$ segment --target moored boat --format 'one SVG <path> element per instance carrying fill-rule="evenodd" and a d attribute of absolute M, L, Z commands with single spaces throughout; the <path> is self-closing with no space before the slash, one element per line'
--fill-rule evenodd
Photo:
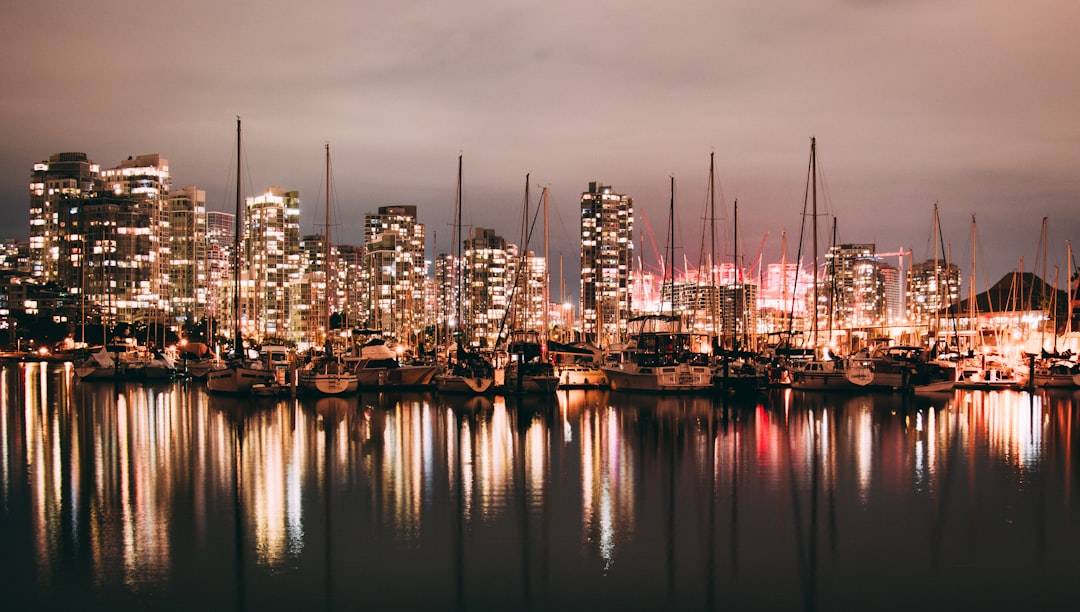
<path fill-rule="evenodd" d="M 553 365 L 544 359 L 538 332 L 531 330 L 512 331 L 509 346 L 510 362 L 505 369 L 503 387 L 507 393 L 551 393 L 555 391 L 558 381 Z"/>
<path fill-rule="evenodd" d="M 560 389 L 591 388 L 604 388 L 608 386 L 608 380 L 600 365 L 601 355 L 598 348 L 579 344 L 564 344 L 548 341 L 548 353 L 552 356 L 553 368 L 558 381 L 556 387 Z"/>
<path fill-rule="evenodd" d="M 426 364 L 402 364 L 397 355 L 381 338 L 376 338 L 361 347 L 359 358 L 345 358 L 357 378 L 360 388 L 414 388 L 431 386 L 438 371 L 438 366 Z"/>
<path fill-rule="evenodd" d="M 628 321 L 631 332 L 629 342 L 614 353 L 615 360 L 605 365 L 603 370 L 613 390 L 628 391 L 671 392 L 695 392 L 712 389 L 712 369 L 709 365 L 709 353 L 710 343 L 707 335 L 681 332 L 681 320 L 676 316 L 655 314 L 636 317 Z"/>

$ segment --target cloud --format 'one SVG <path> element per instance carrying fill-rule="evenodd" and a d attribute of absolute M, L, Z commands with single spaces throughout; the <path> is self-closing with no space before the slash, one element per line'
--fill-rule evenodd
<path fill-rule="evenodd" d="M 253 189 L 276 183 L 299 190 L 306 209 L 319 200 L 323 142 L 331 143 L 344 232 L 358 239 L 363 214 L 385 204 L 414 203 L 431 228 L 447 227 L 452 213 L 457 154 L 465 153 L 467 202 L 471 212 L 513 238 L 524 173 L 550 188 L 566 230 L 561 247 L 575 256 L 576 201 L 589 180 L 601 180 L 631 194 L 655 227 L 665 224 L 668 176 L 676 175 L 687 235 L 696 232 L 710 151 L 715 151 L 727 201 L 738 196 L 747 243 L 769 232 L 767 253 L 778 256 L 780 231 L 798 234 L 810 135 L 816 137 L 843 239 L 909 245 L 925 241 L 929 205 L 940 200 L 944 218 L 961 227 L 973 211 L 987 218 L 979 230 L 1007 242 L 994 265 L 1004 274 L 1030 246 L 1009 228 L 1019 207 L 1038 221 L 1044 214 L 1059 220 L 1060 242 L 1080 229 L 1071 212 L 1079 192 L 1074 165 L 1080 151 L 1080 81 L 1073 76 L 1080 41 L 1071 30 L 1080 20 L 1080 5 L 1063 0 L 1018 4 L 1002 1 L 653 2 L 250 2 L 192 1 L 179 4 L 16 2 L 0 32 L 5 57 L 20 58 L 0 66 L 0 109 L 9 127 L 0 147 L 0 200 L 10 213 L 3 235 L 26 235 L 26 184 L 32 163 L 58 151 L 81 150 L 106 167 L 132 154 L 160 152 L 171 161 L 175 184 L 205 187 L 212 207 L 226 199 L 235 115 L 242 115 Z"/>

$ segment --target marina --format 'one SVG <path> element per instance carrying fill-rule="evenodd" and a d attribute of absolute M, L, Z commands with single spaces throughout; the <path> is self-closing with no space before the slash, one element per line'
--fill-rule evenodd
<path fill-rule="evenodd" d="M 357 609 L 589 609 L 612 606 L 640 609 L 898 609 L 1021 608 L 1058 609 L 1075 602 L 1080 536 L 1077 472 L 1078 390 L 1049 388 L 1030 391 L 961 389 L 929 395 L 880 391 L 832 393 L 777 389 L 737 393 L 661 395 L 590 389 L 539 395 L 472 395 L 363 390 L 351 396 L 256 397 L 209 394 L 199 381 L 80 381 L 69 363 L 21 362 L 0 368 L 0 524 L 6 601 L 17 609 Z"/>

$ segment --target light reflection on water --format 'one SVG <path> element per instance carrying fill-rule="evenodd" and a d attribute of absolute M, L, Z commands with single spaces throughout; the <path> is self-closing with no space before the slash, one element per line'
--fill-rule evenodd
<path fill-rule="evenodd" d="M 208 396 L 196 382 L 148 386 L 76 383 L 70 367 L 23 364 L 0 369 L 0 482 L 3 506 L 3 570 L 15 586 L 15 603 L 48 608 L 88 601 L 114 609 L 160 603 L 284 609 L 319 601 L 335 607 L 584 608 L 617 602 L 640 607 L 844 607 L 878 601 L 934 607 L 1019 601 L 1053 604 L 1070 592 L 1080 525 L 1074 498 L 1076 393 L 966 392 L 928 398 L 893 395 L 823 395 L 782 390 L 755 397 L 642 396 L 573 390 L 548 398 L 449 398 L 426 393 L 364 394 L 350 398 L 250 399 Z"/>

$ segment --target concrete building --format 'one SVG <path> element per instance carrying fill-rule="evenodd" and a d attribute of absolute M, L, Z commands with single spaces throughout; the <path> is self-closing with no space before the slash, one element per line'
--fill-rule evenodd
<path fill-rule="evenodd" d="M 207 250 L 206 192 L 191 185 L 170 194 L 168 201 L 170 233 L 169 304 L 172 319 L 177 325 L 188 319 L 195 321 L 204 319 L 207 309 L 209 285 Z"/>
<path fill-rule="evenodd" d="M 370 285 L 369 296 L 370 326 L 400 341 L 412 341 L 424 328 L 424 287 L 427 274 L 425 255 L 426 243 L 425 226 L 417 221 L 416 207 L 412 205 L 381 206 L 376 213 L 365 215 L 365 267 Z"/>
<path fill-rule="evenodd" d="M 299 218 L 300 214 L 299 192 L 273 186 L 259 196 L 246 198 L 245 211 L 245 228 L 242 260 L 248 263 L 242 274 L 241 324 L 244 335 L 256 338 L 270 337 L 291 340 L 299 340 L 299 321 L 294 306 L 299 300 L 292 288 L 300 284 L 301 267 Z"/>
<path fill-rule="evenodd" d="M 62 266 L 77 265 L 83 256 L 83 238 L 77 221 L 82 201 L 97 195 L 101 187 L 100 166 L 90 160 L 84 152 L 66 152 L 51 155 L 48 160 L 33 164 L 30 186 L 29 233 L 30 265 L 32 275 L 42 282 L 57 282 L 70 287 L 71 276 L 63 278 Z"/>
<path fill-rule="evenodd" d="M 626 324 L 632 313 L 631 292 L 631 280 L 633 273 L 633 245 L 634 211 L 632 197 L 614 192 L 611 187 L 597 182 L 590 182 L 588 191 L 583 193 L 580 200 L 581 216 L 580 234 L 581 242 L 581 285 L 580 290 L 582 330 L 586 337 L 603 345 L 624 339 Z"/>

